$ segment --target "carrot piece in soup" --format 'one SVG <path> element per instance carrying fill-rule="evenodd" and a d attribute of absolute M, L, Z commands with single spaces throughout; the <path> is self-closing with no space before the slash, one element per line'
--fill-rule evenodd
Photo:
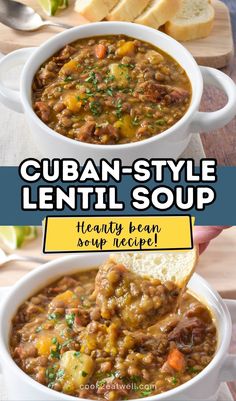
<path fill-rule="evenodd" d="M 106 56 L 107 51 L 107 47 L 106 46 L 102 44 L 98 44 L 95 48 L 95 54 L 98 59 L 104 59 Z"/>
<path fill-rule="evenodd" d="M 184 370 L 185 366 L 185 359 L 183 354 L 176 348 L 172 349 L 174 350 L 171 350 L 168 356 L 168 359 L 167 359 L 169 366 L 178 372 L 180 372 Z"/>

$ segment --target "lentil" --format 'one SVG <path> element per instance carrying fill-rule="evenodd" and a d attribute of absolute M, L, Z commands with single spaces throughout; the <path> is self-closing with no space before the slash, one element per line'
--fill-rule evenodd
<path fill-rule="evenodd" d="M 171 127 L 184 116 L 190 105 L 192 92 L 191 85 L 186 73 L 176 61 L 161 50 L 146 42 L 135 40 L 124 35 L 113 35 L 101 37 L 81 39 L 69 45 L 54 55 L 41 66 L 34 78 L 32 89 L 32 101 L 35 112 L 43 122 L 60 134 L 75 140 L 95 144 L 122 144 L 144 140 L 159 134 Z M 145 108 L 152 111 L 147 115 Z M 76 126 L 72 123 L 76 117 Z M 88 125 L 89 120 L 93 125 Z"/>
<path fill-rule="evenodd" d="M 14 319 L 10 340 L 11 356 L 23 371 L 41 384 L 60 392 L 89 399 L 120 400 L 133 399 L 162 393 L 190 380 L 205 368 L 213 358 L 217 344 L 216 328 L 210 312 L 207 307 L 187 292 L 183 294 L 176 313 L 169 312 L 178 292 L 174 283 L 142 278 L 126 270 L 124 266 L 107 263 L 106 268 L 85 272 L 63 278 L 46 287 L 28 301 L 21 305 Z M 60 308 L 60 315 L 54 312 Z"/>

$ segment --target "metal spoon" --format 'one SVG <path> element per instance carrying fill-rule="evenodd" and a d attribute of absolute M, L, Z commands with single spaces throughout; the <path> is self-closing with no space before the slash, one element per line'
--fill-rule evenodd
<path fill-rule="evenodd" d="M 16 30 L 25 31 L 33 31 L 38 29 L 44 26 L 56 26 L 68 29 L 73 27 L 72 26 L 62 23 L 53 22 L 48 20 L 45 20 L 37 13 L 31 8 L 19 2 L 11 0 L 0 0 L 0 22 L 5 25 Z"/>
<path fill-rule="evenodd" d="M 45 259 L 31 256 L 26 256 L 14 254 L 7 255 L 1 248 L 0 251 L 0 267 L 1 267 L 7 263 L 14 261 L 20 261 L 33 262 L 42 264 L 48 262 Z"/>

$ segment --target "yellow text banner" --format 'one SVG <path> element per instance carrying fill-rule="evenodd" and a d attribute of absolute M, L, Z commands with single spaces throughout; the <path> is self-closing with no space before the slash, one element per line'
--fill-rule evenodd
<path fill-rule="evenodd" d="M 44 239 L 44 253 L 88 252 L 131 251 L 184 250 L 191 249 L 193 245 L 192 240 L 192 225 L 194 220 L 189 216 L 144 216 L 140 217 L 136 216 L 106 216 L 102 217 L 47 217 L 45 222 Z"/>

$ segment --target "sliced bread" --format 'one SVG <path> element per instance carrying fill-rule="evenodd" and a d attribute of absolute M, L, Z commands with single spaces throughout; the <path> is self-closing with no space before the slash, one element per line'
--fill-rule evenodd
<path fill-rule="evenodd" d="M 107 16 L 106 19 L 112 21 L 128 21 L 133 22 L 136 17 L 143 12 L 143 11 L 147 6 L 150 2 L 150 0 L 120 0 L 118 4 L 113 8 Z"/>
<path fill-rule="evenodd" d="M 196 248 L 189 251 L 168 253 L 164 252 L 122 253 L 111 254 L 110 260 L 123 265 L 128 269 L 141 276 L 147 276 L 158 279 L 163 283 L 167 281 L 173 281 L 179 288 L 183 288 L 186 286 L 194 271 L 198 260 L 198 249 Z"/>
<path fill-rule="evenodd" d="M 203 38 L 209 36 L 212 29 L 215 15 L 214 9 L 209 0 L 183 0 L 182 5 L 179 11 L 173 19 L 166 23 L 165 28 L 165 32 L 177 40 L 182 41 L 186 41 Z"/>
<path fill-rule="evenodd" d="M 89 20 L 89 21 L 94 22 L 100 21 L 106 17 L 109 13 L 112 8 L 117 4 L 118 0 L 76 0 L 74 10 L 79 13 Z"/>
<path fill-rule="evenodd" d="M 172 19 L 180 9 L 182 0 L 152 0 L 148 5 L 146 9 L 136 18 L 134 22 L 152 27 L 156 29 L 163 25 L 168 21 Z"/>

